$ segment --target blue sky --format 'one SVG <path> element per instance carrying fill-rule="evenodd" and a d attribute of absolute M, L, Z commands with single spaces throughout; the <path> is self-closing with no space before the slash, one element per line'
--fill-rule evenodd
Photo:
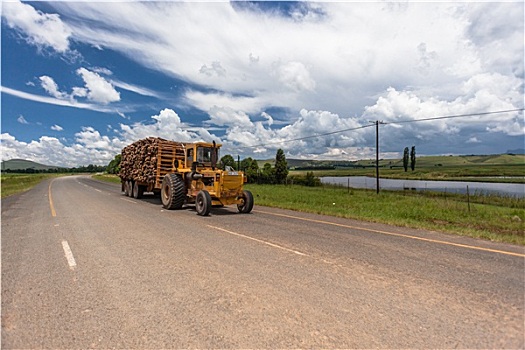
<path fill-rule="evenodd" d="M 494 154 L 524 147 L 525 129 L 523 111 L 427 122 L 395 123 L 433 117 L 521 109 L 524 103 L 524 2 L 487 3 L 483 2 L 428 3 L 424 2 L 135 2 L 22 2 L 2 0 L 1 49 L 1 126 L 2 159 L 23 158 L 54 165 L 71 166 L 108 163 L 124 146 L 141 138 L 155 136 L 186 142 L 215 140 L 223 144 L 222 153 L 262 159 L 273 158 L 278 147 L 290 158 L 355 160 L 374 157 L 375 129 L 366 126 L 377 119 L 389 123 L 380 127 L 381 157 L 399 157 L 405 147 L 415 145 L 419 154 Z M 281 143 L 313 135 L 331 135 Z M 332 131 L 354 129 L 339 134 Z"/>

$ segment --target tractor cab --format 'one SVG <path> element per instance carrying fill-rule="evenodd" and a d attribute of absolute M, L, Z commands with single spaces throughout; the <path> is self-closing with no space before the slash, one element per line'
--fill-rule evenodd
<path fill-rule="evenodd" d="M 215 169 L 219 155 L 220 144 L 213 143 L 197 142 L 199 143 L 186 144 L 186 168 L 193 168 L 195 162 L 195 167 L 211 168 Z"/>

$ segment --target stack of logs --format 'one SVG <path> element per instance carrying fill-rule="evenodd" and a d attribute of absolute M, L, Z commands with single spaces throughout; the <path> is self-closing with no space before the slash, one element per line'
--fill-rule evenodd
<path fill-rule="evenodd" d="M 157 159 L 159 156 L 159 149 L 162 144 L 169 144 L 178 145 L 178 143 L 160 138 L 149 137 L 135 142 L 122 150 L 121 156 L 120 171 L 119 175 L 122 180 L 132 180 L 144 183 L 154 183 L 155 181 L 157 168 Z"/>

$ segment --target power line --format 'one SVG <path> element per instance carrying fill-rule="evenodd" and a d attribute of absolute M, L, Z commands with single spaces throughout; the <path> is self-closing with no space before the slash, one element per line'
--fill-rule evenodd
<path fill-rule="evenodd" d="M 335 134 L 344 132 L 357 130 L 375 126 L 375 122 L 374 124 L 370 124 L 358 127 L 339 130 L 338 130 L 331 132 L 319 134 L 312 135 L 299 138 L 291 139 L 281 141 L 271 142 L 262 144 L 247 146 L 236 147 L 239 148 L 250 148 L 263 147 L 271 145 L 287 143 L 295 141 L 299 141 L 307 139 L 320 137 Z"/>
<path fill-rule="evenodd" d="M 454 115 L 434 117 L 420 119 L 406 120 L 390 122 L 382 123 L 385 124 L 392 124 L 411 123 L 416 122 L 436 120 L 445 119 L 461 118 L 465 117 L 480 116 L 495 114 L 507 113 L 512 112 L 524 111 L 524 107 L 519 109 L 506 110 L 487 112 L 474 113 L 468 114 Z"/>
<path fill-rule="evenodd" d="M 398 121 L 392 122 L 379 122 L 384 125 L 391 124 L 412 123 L 419 122 L 446 119 L 461 118 L 505 113 L 524 111 L 524 108 L 518 108 L 520 109 L 505 110 L 486 112 L 480 112 L 476 113 L 442 116 L 419 119 L 405 120 Z M 236 148 L 243 149 L 261 147 L 298 141 L 330 135 L 372 127 L 376 126 L 376 122 L 370 122 L 372 123 L 358 127 L 338 130 L 330 132 L 320 134 L 316 134 L 298 138 L 272 142 L 248 146 L 241 146 Z"/>

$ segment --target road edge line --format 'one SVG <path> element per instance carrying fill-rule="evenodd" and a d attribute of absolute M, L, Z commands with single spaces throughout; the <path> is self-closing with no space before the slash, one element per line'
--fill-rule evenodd
<path fill-rule="evenodd" d="M 306 221 L 342 227 L 358 230 L 382 234 L 387 235 L 400 237 L 440 244 L 454 246 L 464 248 L 489 252 L 525 258 L 525 254 L 511 252 L 493 249 L 474 246 L 463 244 L 444 241 L 437 240 L 421 237 L 379 230 L 349 225 L 341 224 L 336 223 L 327 221 L 305 218 L 284 214 L 273 213 L 259 210 L 254 210 L 254 212 L 258 212 L 264 214 L 290 218 Z"/>

